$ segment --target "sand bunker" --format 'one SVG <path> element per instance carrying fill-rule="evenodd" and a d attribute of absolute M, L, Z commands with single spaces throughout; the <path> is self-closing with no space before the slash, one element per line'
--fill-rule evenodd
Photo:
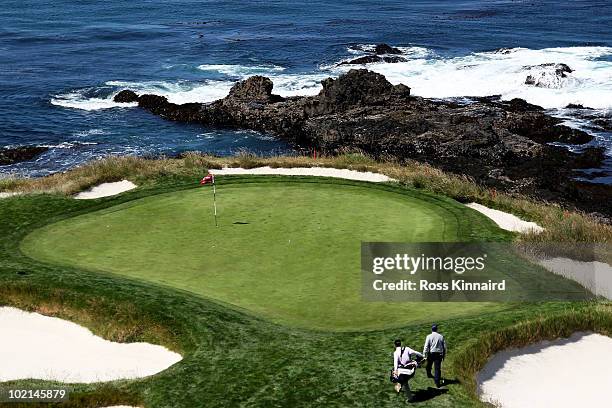
<path fill-rule="evenodd" d="M 93 199 L 105 197 L 112 196 L 131 190 L 137 187 L 135 184 L 127 180 L 123 180 L 119 182 L 103 183 L 90 189 L 90 190 L 78 193 L 74 198 L 77 199 Z"/>
<path fill-rule="evenodd" d="M 548 407 L 562 408 L 589 407 L 597 407 L 610 396 L 609 384 L 612 384 L 612 338 L 597 334 L 576 333 L 568 339 L 562 339 L 550 342 L 543 342 L 523 348 L 504 351 L 493 356 L 478 375 L 478 389 L 481 400 L 502 408 Z"/>
<path fill-rule="evenodd" d="M 5 198 L 7 198 L 21 194 L 18 192 L 0 192 L 0 199 Z"/>
<path fill-rule="evenodd" d="M 116 406 L 100 407 L 103 408 L 137 408 L 139 407 L 128 406 L 122 405 L 120 406 Z"/>
<path fill-rule="evenodd" d="M 567 258 L 557 257 L 552 259 L 540 260 L 538 263 L 548 270 L 556 274 L 577 282 L 594 294 L 612 300 L 612 267 L 606 263 L 596 261 L 590 262 L 577 261 Z"/>
<path fill-rule="evenodd" d="M 100 407 L 103 408 L 137 408 L 139 407 L 128 406 L 122 405 L 120 406 L 116 406 Z"/>
<path fill-rule="evenodd" d="M 0 381 L 6 381 L 30 378 L 75 383 L 89 383 L 122 379 L 139 378 L 155 374 L 169 367 L 182 359 L 180 355 L 161 346 L 144 343 L 131 343 L 127 344 L 111 342 L 94 335 L 86 328 L 65 320 L 22 311 L 12 307 L 0 307 Z"/>
<path fill-rule="evenodd" d="M 536 223 L 525 221 L 512 214 L 505 212 L 489 208 L 477 203 L 471 203 L 465 205 L 483 214 L 494 221 L 499 227 L 505 230 L 522 233 L 534 232 L 538 233 L 544 231 L 544 229 Z"/>
<path fill-rule="evenodd" d="M 386 182 L 394 180 L 387 176 L 382 174 L 370 172 L 361 172 L 353 170 L 318 167 L 274 168 L 266 166 L 251 169 L 237 168 L 226 168 L 219 170 L 210 169 L 210 172 L 216 175 L 278 175 L 301 176 L 315 176 L 339 178 L 352 180 L 374 182 Z"/>

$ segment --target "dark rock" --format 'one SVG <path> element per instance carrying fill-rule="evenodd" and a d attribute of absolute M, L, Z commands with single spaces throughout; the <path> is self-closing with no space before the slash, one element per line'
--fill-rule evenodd
<path fill-rule="evenodd" d="M 123 103 L 128 103 L 137 102 L 138 100 L 138 95 L 134 92 L 130 90 L 123 90 L 118 93 L 113 98 L 114 102 Z"/>
<path fill-rule="evenodd" d="M 17 146 L 19 147 L 4 148 L 0 148 L 0 165 L 8 165 L 12 164 L 31 160 L 50 149 L 48 147 L 36 146 Z"/>
<path fill-rule="evenodd" d="M 400 96 L 404 97 L 408 97 L 410 96 L 411 88 L 403 84 L 399 84 L 394 86 L 393 93 Z"/>
<path fill-rule="evenodd" d="M 367 55 L 355 58 L 354 59 L 341 62 L 337 65 L 360 65 L 374 63 L 395 63 L 408 61 L 404 57 L 398 56 L 403 52 L 395 47 L 392 47 L 387 44 L 382 43 L 375 46 L 373 50 L 358 46 L 353 48 L 358 50 L 367 52 L 369 54 Z"/>
<path fill-rule="evenodd" d="M 600 147 L 589 147 L 583 149 L 580 155 L 576 155 L 574 162 L 574 168 L 579 169 L 595 168 L 600 166 L 606 158 L 605 149 Z"/>
<path fill-rule="evenodd" d="M 509 116 L 507 125 L 507 129 L 519 135 L 527 137 L 539 143 L 546 143 L 557 142 L 569 144 L 584 144 L 592 141 L 592 136 L 583 131 L 566 126 L 560 125 L 564 120 L 556 118 L 539 113 L 523 112 L 522 114 Z"/>
<path fill-rule="evenodd" d="M 271 101 L 269 100 L 275 99 L 272 95 L 273 83 L 268 77 L 258 76 L 251 77 L 246 80 L 237 83 L 231 88 L 228 98 L 252 100 Z"/>
<path fill-rule="evenodd" d="M 583 106 L 582 104 L 574 104 L 570 103 L 564 108 L 569 109 L 573 109 L 588 110 L 592 110 L 592 108 Z"/>
<path fill-rule="evenodd" d="M 362 65 L 372 63 L 378 63 L 382 62 L 387 63 L 395 63 L 408 61 L 405 58 L 397 56 L 387 56 L 371 55 L 367 55 L 350 60 L 341 62 L 337 65 Z"/>
<path fill-rule="evenodd" d="M 323 88 L 320 92 L 318 98 L 321 104 L 330 108 L 319 112 L 320 113 L 328 113 L 346 109 L 350 107 L 374 103 L 382 96 L 391 93 L 394 89 L 392 84 L 388 82 L 383 75 L 364 69 L 352 70 L 336 79 L 329 78 L 322 81 Z"/>
<path fill-rule="evenodd" d="M 511 48 L 500 48 L 495 50 L 494 49 L 494 53 L 503 54 L 505 55 L 510 54 L 515 50 Z"/>
<path fill-rule="evenodd" d="M 537 105 L 531 104 L 522 99 L 518 98 L 514 98 L 509 101 L 500 101 L 499 103 L 507 110 L 511 112 L 520 112 L 541 111 L 545 109 Z"/>
<path fill-rule="evenodd" d="M 380 43 L 382 44 L 377 44 L 374 49 L 374 53 L 377 55 L 392 54 L 402 54 L 402 51 L 397 48 L 396 48 L 384 43 Z"/>
<path fill-rule="evenodd" d="M 602 130 L 608 132 L 612 132 L 612 117 L 601 117 L 597 118 L 593 118 L 592 121 L 595 125 L 599 127 L 599 130 Z"/>
<path fill-rule="evenodd" d="M 160 96 L 144 95 L 139 98 L 139 106 L 170 120 L 198 123 L 209 126 L 220 126 L 251 129 L 269 133 L 289 142 L 298 148 L 309 149 L 315 148 L 323 153 L 332 154 L 349 151 L 364 152 L 376 158 L 394 159 L 399 161 L 414 160 L 428 163 L 447 171 L 470 176 L 482 184 L 512 193 L 521 193 L 566 204 L 571 203 L 585 210 L 601 209 L 601 202 L 585 200 L 577 192 L 580 188 L 574 180 L 574 169 L 588 167 L 599 168 L 604 157 L 600 149 L 574 153 L 562 147 L 550 145 L 551 141 L 581 145 L 593 139 L 587 133 L 562 125 L 561 119 L 550 117 L 542 108 L 519 99 L 503 101 L 496 97 L 474 98 L 472 103 L 461 103 L 410 96 L 410 88 L 404 85 L 393 86 L 384 76 L 364 69 L 350 71 L 338 78 L 322 80 L 323 89 L 318 95 L 277 100 L 272 93 L 272 83 L 268 78 L 256 77 L 237 84 L 228 97 L 211 103 L 175 105 Z M 585 195 L 602 200 L 601 191 Z M 612 198 L 612 189 L 608 188 L 608 203 Z"/>

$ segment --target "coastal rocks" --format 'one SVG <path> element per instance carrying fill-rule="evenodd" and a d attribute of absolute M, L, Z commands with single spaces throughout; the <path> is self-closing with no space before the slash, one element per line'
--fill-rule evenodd
<path fill-rule="evenodd" d="M 393 54 L 399 54 L 403 53 L 397 48 L 396 48 L 384 43 L 379 43 L 381 44 L 377 44 L 374 48 L 374 52 L 376 55 Z"/>
<path fill-rule="evenodd" d="M 511 48 L 503 47 L 493 51 L 493 53 L 507 55 L 512 53 L 516 51 L 516 49 L 515 48 Z"/>
<path fill-rule="evenodd" d="M 569 66 L 563 63 L 547 63 L 539 65 L 526 67 L 531 73 L 526 77 L 525 84 L 543 88 L 560 88 L 564 86 L 564 79 L 574 71 Z"/>
<path fill-rule="evenodd" d="M 130 103 L 137 102 L 138 100 L 138 95 L 134 92 L 130 90 L 122 90 L 114 96 L 113 100 L 114 102 L 123 103 Z"/>
<path fill-rule="evenodd" d="M 588 110 L 592 110 L 592 108 L 588 107 L 583 106 L 585 105 L 579 104 L 575 104 L 571 103 L 567 105 L 566 104 L 565 109 Z"/>
<path fill-rule="evenodd" d="M 354 45 L 348 48 L 357 51 L 366 52 L 371 53 L 377 55 L 391 55 L 395 54 L 397 55 L 402 54 L 401 50 L 395 47 L 393 47 L 385 43 L 380 43 L 373 46 L 371 45 Z"/>
<path fill-rule="evenodd" d="M 540 143 L 545 143 L 558 142 L 568 144 L 585 144 L 592 140 L 592 136 L 580 130 L 571 128 L 566 126 L 557 126 L 559 120 L 555 118 L 537 113 L 522 112 L 520 115 L 510 115 L 508 123 L 507 129 L 519 135 L 527 137 Z"/>
<path fill-rule="evenodd" d="M 367 55 L 355 58 L 351 60 L 341 62 L 337 65 L 361 65 L 373 63 L 381 63 L 379 62 L 390 63 L 405 62 L 406 58 L 399 56 L 403 52 L 399 49 L 386 44 L 382 43 L 371 47 L 357 46 L 352 48 L 359 51 L 367 52 L 369 54 Z"/>
<path fill-rule="evenodd" d="M 319 105 L 324 109 L 318 109 L 318 114 L 331 113 L 347 109 L 351 107 L 375 104 L 387 95 L 391 95 L 395 92 L 406 97 L 410 95 L 410 89 L 404 85 L 399 85 L 395 87 L 387 81 L 384 76 L 364 69 L 352 70 L 348 73 L 336 79 L 328 78 L 322 81 L 322 89 L 318 95 Z"/>
<path fill-rule="evenodd" d="M 258 101 L 266 102 L 271 101 L 277 101 L 283 99 L 276 95 L 272 95 L 273 83 L 269 78 L 257 75 L 249 78 L 247 80 L 236 83 L 230 90 L 228 98 Z"/>
<path fill-rule="evenodd" d="M 8 165 L 12 164 L 31 160 L 50 149 L 48 147 L 38 146 L 17 146 L 19 147 L 0 148 L 0 165 Z"/>
<path fill-rule="evenodd" d="M 550 145 L 551 142 L 582 144 L 593 139 L 587 133 L 562 125 L 563 120 L 546 115 L 542 108 L 519 99 L 503 101 L 495 97 L 475 98 L 468 104 L 411 96 L 409 86 L 390 84 L 383 75 L 362 69 L 352 70 L 337 78 L 322 81 L 322 89 L 318 95 L 282 99 L 272 93 L 272 81 L 263 77 L 253 77 L 234 86 L 227 98 L 204 104 L 191 103 L 179 105 L 168 102 L 166 98 L 154 95 L 143 95 L 137 98 L 139 106 L 167 119 L 216 126 L 250 129 L 269 133 L 292 144 L 299 149 L 316 149 L 322 153 L 333 154 L 348 151 L 362 151 L 374 157 L 401 161 L 414 160 L 428 163 L 447 171 L 467 175 L 485 185 L 512 193 L 516 192 L 565 203 L 570 202 L 587 210 L 601 208 L 602 196 L 589 187 L 589 194 L 580 195 L 580 187 L 573 179 L 574 169 L 599 166 L 603 157 L 599 148 L 583 153 L 571 152 L 562 147 Z"/>
<path fill-rule="evenodd" d="M 381 63 L 379 62 L 392 63 L 405 62 L 406 60 L 405 58 L 397 56 L 387 56 L 371 55 L 367 55 L 350 60 L 341 62 L 337 65 L 361 65 L 373 63 Z"/>

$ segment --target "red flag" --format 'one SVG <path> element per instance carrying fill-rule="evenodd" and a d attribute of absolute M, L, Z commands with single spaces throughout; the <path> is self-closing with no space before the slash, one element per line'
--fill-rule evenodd
<path fill-rule="evenodd" d="M 214 184 L 214 175 L 210 173 L 208 175 L 203 178 L 200 182 L 200 185 L 204 185 L 210 182 Z"/>

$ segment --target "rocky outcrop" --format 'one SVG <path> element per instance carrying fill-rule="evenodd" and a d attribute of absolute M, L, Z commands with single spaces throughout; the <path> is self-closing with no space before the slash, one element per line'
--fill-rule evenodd
<path fill-rule="evenodd" d="M 398 56 L 391 56 L 369 55 L 364 56 L 349 60 L 340 62 L 338 65 L 362 65 L 372 63 L 381 63 L 379 62 L 392 63 L 405 62 L 406 60 L 405 58 Z"/>
<path fill-rule="evenodd" d="M 381 63 L 379 62 L 391 63 L 404 62 L 408 60 L 401 56 L 402 51 L 387 44 L 382 43 L 372 47 L 374 48 L 369 47 L 357 46 L 352 48 L 356 50 L 366 52 L 366 55 L 349 60 L 340 62 L 338 65 L 362 65 L 372 63 Z"/>
<path fill-rule="evenodd" d="M 12 164 L 31 160 L 35 158 L 41 154 L 49 150 L 49 148 L 40 146 L 17 146 L 19 147 L 4 148 L 0 148 L 0 165 L 8 165 Z"/>
<path fill-rule="evenodd" d="M 278 96 L 272 95 L 273 83 L 269 78 L 261 76 L 253 76 L 244 81 L 238 82 L 230 89 L 229 98 L 244 100 L 248 101 L 271 102 L 283 100 Z"/>
<path fill-rule="evenodd" d="M 332 154 L 349 150 L 364 152 L 378 158 L 392 158 L 399 161 L 411 159 L 426 162 L 446 170 L 471 176 L 482 184 L 512 192 L 519 192 L 551 200 L 574 203 L 587 210 L 601 207 L 600 203 L 589 202 L 588 194 L 579 195 L 580 186 L 573 181 L 573 169 L 599 166 L 603 157 L 601 149 L 594 149 L 588 153 L 573 153 L 562 147 L 552 146 L 550 142 L 581 144 L 592 140 L 587 133 L 562 125 L 562 120 L 548 116 L 542 108 L 518 99 L 503 102 L 497 97 L 477 98 L 468 104 L 426 99 L 410 95 L 410 88 L 403 85 L 392 85 L 381 75 L 362 69 L 352 70 L 336 79 L 327 79 L 322 82 L 323 88 L 317 96 L 282 98 L 273 94 L 271 80 L 261 77 L 253 77 L 237 84 L 226 98 L 207 104 L 194 103 L 177 105 L 160 96 L 144 95 L 137 98 L 139 106 L 167 119 L 216 126 L 246 128 L 273 134 L 300 148 L 308 149 L 315 148 L 324 153 Z M 593 197 L 601 199 L 599 190 Z"/>
<path fill-rule="evenodd" d="M 561 88 L 563 85 L 563 79 L 567 78 L 568 74 L 572 73 L 573 71 L 569 66 L 563 63 L 547 63 L 539 65 L 526 67 L 531 73 L 526 77 L 525 84 L 543 88 Z"/>
<path fill-rule="evenodd" d="M 395 54 L 400 54 L 403 52 L 397 48 L 396 48 L 384 43 L 379 43 L 381 44 L 377 44 L 374 48 L 374 52 L 376 55 Z"/>
<path fill-rule="evenodd" d="M 134 92 L 130 90 L 122 90 L 113 97 L 114 101 L 120 103 L 130 103 L 137 102 L 138 100 L 138 95 Z"/>
<path fill-rule="evenodd" d="M 566 104 L 565 109 L 572 109 L 587 110 L 591 110 L 593 109 L 589 107 L 585 107 L 585 106 L 581 104 L 577 104 L 571 103 L 567 105 Z"/>
<path fill-rule="evenodd" d="M 370 53 L 377 55 L 385 55 L 402 54 L 401 50 L 395 47 L 393 47 L 385 43 L 380 43 L 374 46 L 361 44 L 357 45 L 353 45 L 348 48 L 352 49 L 352 50 Z"/>

